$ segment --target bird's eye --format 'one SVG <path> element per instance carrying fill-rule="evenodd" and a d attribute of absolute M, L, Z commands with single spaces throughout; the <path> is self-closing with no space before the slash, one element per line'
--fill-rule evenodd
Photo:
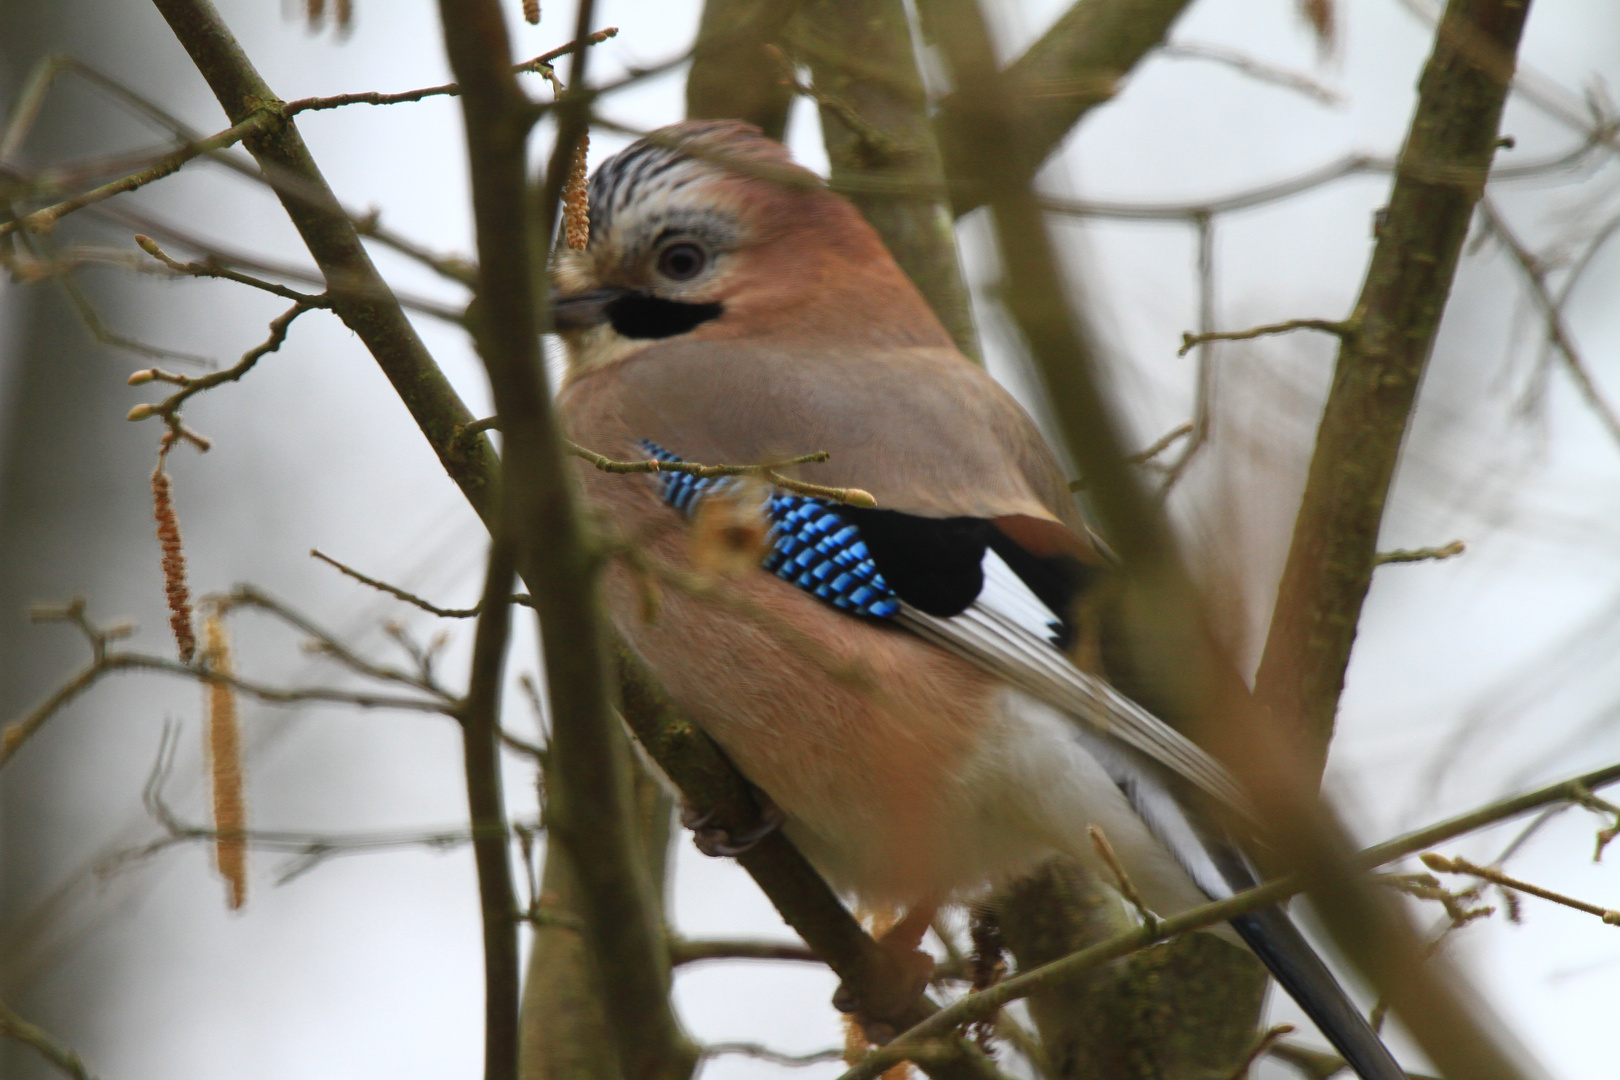
<path fill-rule="evenodd" d="M 685 242 L 673 244 L 665 248 L 659 255 L 657 266 L 658 272 L 665 277 L 675 281 L 689 281 L 705 270 L 708 260 L 706 252 L 696 244 Z"/>

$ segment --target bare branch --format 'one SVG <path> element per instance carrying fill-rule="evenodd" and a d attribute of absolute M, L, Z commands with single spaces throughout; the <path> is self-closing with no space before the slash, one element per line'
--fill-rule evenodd
<path fill-rule="evenodd" d="M 1213 341 L 1237 341 L 1292 332 L 1298 330 L 1313 330 L 1337 336 L 1342 340 L 1352 338 L 1356 332 L 1356 323 L 1346 321 L 1316 319 L 1294 319 L 1274 324 L 1269 324 L 1241 331 L 1183 333 L 1183 343 L 1177 354 L 1182 356 L 1200 344 Z"/>
<path fill-rule="evenodd" d="M 1125 570 L 1127 587 L 1142 590 L 1141 604 L 1161 614 L 1150 635 L 1156 643 L 1176 642 L 1175 649 L 1140 650 L 1139 659 L 1170 714 L 1234 770 L 1259 808 L 1273 852 L 1308 877 L 1313 901 L 1335 939 L 1381 991 L 1388 992 L 1421 1045 L 1448 1073 L 1510 1078 L 1518 1072 L 1447 978 L 1422 962 L 1420 942 L 1403 911 L 1348 870 L 1349 834 L 1321 802 L 1309 762 L 1297 760 L 1294 741 L 1279 732 L 1255 699 L 1209 630 L 1196 592 L 1162 518 L 1126 471 L 1114 421 L 1092 376 L 1094 354 L 1069 306 L 1055 252 L 1027 173 L 1005 166 L 1020 159 L 1015 137 L 1021 119 L 1009 100 L 1009 81 L 999 76 L 982 11 L 973 0 L 931 0 L 925 8 L 952 70 L 974 153 L 963 167 L 992 209 L 998 247 L 1007 278 L 1002 295 L 1044 377 L 1051 403 Z M 1398 178 L 1390 215 L 1406 240 L 1418 229 L 1410 215 L 1440 228 L 1442 246 L 1458 235 L 1449 260 L 1402 260 L 1396 269 L 1374 261 L 1379 287 L 1437 319 L 1443 292 L 1422 291 L 1444 269 L 1447 282 L 1462 231 L 1444 228 L 1452 203 L 1460 204 L 1463 227 L 1478 187 L 1459 187 L 1459 177 L 1485 178 L 1506 87 L 1448 51 L 1441 41 L 1426 76 L 1405 159 L 1421 167 Z M 1453 0 L 1452 20 L 1476 21 L 1515 47 L 1526 9 L 1503 0 Z M 1286 724 L 1299 724 L 1305 710 L 1289 700 L 1272 706 L 1271 714 Z M 1379 350 L 1412 349 L 1410 335 L 1391 342 L 1380 326 Z M 1364 376 L 1353 385 L 1374 388 L 1381 401 L 1398 391 Z M 1353 635 L 1356 611 L 1337 616 L 1332 629 Z M 1359 475 L 1375 472 L 1361 454 L 1353 457 Z M 1369 534 L 1362 565 L 1369 576 L 1373 548 Z M 1337 564 L 1318 556 L 1305 570 Z M 1385 259 L 1395 240 L 1386 226 Z M 1302 640 L 1314 627 L 1291 628 Z"/>
<path fill-rule="evenodd" d="M 503 672 L 511 622 L 510 594 L 516 573 L 514 548 L 506 530 L 497 529 L 492 541 L 476 630 L 467 695 L 457 715 L 462 725 L 464 770 L 481 906 L 485 1003 L 485 1078 L 491 1080 L 517 1077 L 519 1046 L 519 955 L 516 925 L 511 916 L 517 906 L 510 864 L 500 760 L 500 707 Z"/>
<path fill-rule="evenodd" d="M 1614 439 L 1620 443 L 1620 417 L 1598 387 L 1592 374 L 1579 353 L 1565 319 L 1561 303 L 1553 295 L 1546 280 L 1547 267 L 1517 238 L 1491 200 L 1487 197 L 1480 200 L 1480 214 L 1490 232 L 1498 238 L 1511 255 L 1522 274 L 1533 301 L 1545 320 L 1547 340 L 1557 351 L 1582 396 Z"/>
<path fill-rule="evenodd" d="M 310 549 L 310 555 L 327 563 L 345 575 L 438 617 L 451 618 L 473 618 L 478 616 L 482 609 L 482 604 L 469 608 L 443 608 L 401 588 L 368 576 L 328 556 L 316 549 Z M 513 594 L 508 602 L 530 607 L 534 606 L 533 598 L 525 594 Z"/>
<path fill-rule="evenodd" d="M 525 138 L 536 114 L 510 70 L 510 46 L 504 14 L 497 0 L 440 0 L 441 26 L 451 66 L 460 84 L 473 199 L 479 273 L 478 351 L 486 369 L 503 435 L 499 508 L 493 533 L 497 547 L 506 542 L 537 603 L 552 716 L 547 775 L 549 835 L 579 877 L 585 933 L 606 997 L 604 1009 L 627 1076 L 685 1076 L 698 1059 L 673 1010 L 663 917 L 648 873 L 630 795 L 630 756 L 608 695 L 606 637 L 596 584 L 600 563 L 589 527 L 580 512 L 545 380 L 539 336 L 550 315 L 535 306 L 548 290 L 535 272 L 546 265 L 545 252 L 530 247 L 551 237 L 561 191 L 584 133 L 588 96 L 563 95 L 556 110 L 558 133 L 537 201 L 528 190 Z M 568 85 L 584 86 L 592 1 L 579 5 Z"/>
<path fill-rule="evenodd" d="M 91 205 L 133 190 L 171 175 L 196 157 L 223 149 L 252 136 L 270 131 L 279 118 L 271 111 L 259 110 L 216 135 L 189 144 L 167 155 L 148 167 L 80 195 L 13 220 L 0 222 L 0 237 L 21 230 L 36 232 L 49 230 L 62 217 Z"/>
<path fill-rule="evenodd" d="M 713 960 L 728 960 L 745 959 L 825 963 L 814 951 L 804 945 L 760 940 L 696 940 L 676 938 L 670 941 L 671 964 L 676 966 Z"/>
<path fill-rule="evenodd" d="M 1178 440 L 1193 433 L 1194 426 L 1190 421 L 1175 427 L 1144 449 L 1126 456 L 1124 460 L 1130 464 L 1147 464 L 1164 452 Z"/>
<path fill-rule="evenodd" d="M 706 1045 L 701 1050 L 701 1058 L 706 1060 L 711 1058 L 728 1055 L 744 1056 L 786 1067 L 800 1067 L 841 1060 L 844 1052 L 841 1047 L 797 1055 L 773 1050 L 759 1043 L 745 1042 L 728 1042 Z"/>
<path fill-rule="evenodd" d="M 1008 98 L 1017 102 L 1018 115 L 1007 118 L 1015 139 L 1016 157 L 1004 164 L 1024 177 L 1030 176 L 1092 107 L 1112 98 L 1119 81 L 1161 43 L 1188 4 L 1186 0 L 1078 0 L 1005 72 Z M 973 131 L 971 92 L 960 86 L 940 103 L 935 122 L 948 176 L 955 182 L 969 181 L 979 169 L 973 158 L 984 151 Z M 953 211 L 959 218 L 985 201 L 986 195 L 969 184 L 952 191 Z"/>
<path fill-rule="evenodd" d="M 1442 546 L 1412 549 L 1399 549 L 1375 553 L 1374 566 L 1398 563 L 1407 563 L 1444 560 L 1462 554 L 1466 549 L 1466 543 L 1459 539 Z"/>
<path fill-rule="evenodd" d="M 287 103 L 282 110 L 289 118 L 302 112 L 332 109 L 355 104 L 386 105 L 416 102 L 432 96 L 459 96 L 463 90 L 457 82 L 392 94 L 367 92 L 298 99 Z M 512 67 L 513 74 L 549 72 L 552 62 L 577 50 L 582 45 L 595 45 L 616 36 L 619 32 L 617 27 L 609 27 L 594 32 L 575 42 L 570 42 Z"/>
<path fill-rule="evenodd" d="M 820 451 L 781 461 L 758 465 L 705 465 L 689 462 L 662 462 L 655 458 L 630 462 L 616 461 L 565 440 L 566 452 L 589 462 L 602 471 L 618 474 L 674 472 L 703 477 L 752 475 L 761 477 L 774 485 L 799 494 L 865 507 L 876 507 L 876 501 L 870 493 L 858 488 L 839 488 L 817 485 L 785 476 L 777 470 L 794 465 L 827 461 L 830 455 Z"/>
<path fill-rule="evenodd" d="M 1344 95 L 1303 73 L 1266 63 L 1242 51 L 1218 44 L 1179 41 L 1165 44 L 1157 54 L 1165 57 L 1208 61 L 1224 65 L 1258 81 L 1281 87 L 1301 94 L 1324 105 L 1338 107 L 1345 103 Z"/>
<path fill-rule="evenodd" d="M 1226 899 L 1206 904 L 1172 918 L 1116 936 L 987 988 L 964 996 L 918 1024 L 841 1076 L 838 1080 L 870 1080 L 908 1056 L 908 1049 L 993 1012 L 1049 983 L 1069 977 L 1171 937 L 1224 922 L 1240 914 L 1274 903 L 1300 891 L 1304 883 L 1296 876 L 1271 881 Z M 1420 851 L 1442 841 L 1492 825 L 1557 801 L 1576 800 L 1580 791 L 1620 781 L 1620 764 L 1493 804 L 1361 851 L 1352 860 L 1357 868 L 1368 870 Z"/>
<path fill-rule="evenodd" d="M 351 223 L 305 147 L 294 123 L 288 122 L 273 138 L 249 137 L 243 143 L 264 172 L 327 281 L 334 311 L 368 348 L 423 431 L 448 474 L 461 485 L 477 508 L 486 502 L 488 480 L 494 469 L 494 453 L 485 441 L 450 453 L 455 427 L 472 419 L 404 314 L 387 283 L 378 274 Z M 243 121 L 277 96 L 259 75 L 208 0 L 153 0 L 234 124 Z M 298 191 L 291 191 L 283 179 L 297 180 Z"/>
<path fill-rule="evenodd" d="M 4 1002 L 0 1002 L 0 1036 L 28 1045 L 34 1049 L 62 1074 L 75 1080 L 94 1080 L 77 1053 L 61 1044 L 41 1028 L 23 1019 Z"/>
<path fill-rule="evenodd" d="M 1588 903 L 1509 876 L 1494 868 L 1478 866 L 1460 858 L 1448 859 L 1433 852 L 1422 855 L 1422 862 L 1432 870 L 1443 873 L 1471 875 L 1513 891 L 1526 893 L 1598 917 L 1607 925 L 1620 925 L 1620 912 Z"/>
<path fill-rule="evenodd" d="M 176 274 L 202 278 L 217 278 L 246 285 L 298 303 L 307 308 L 328 308 L 331 304 L 324 296 L 301 293 L 278 284 L 258 279 L 231 269 L 213 258 L 200 262 L 182 263 L 166 254 L 151 237 L 138 233 L 134 238 L 138 247 Z"/>
<path fill-rule="evenodd" d="M 174 374 L 151 369 L 134 373 L 129 379 L 130 385 L 142 385 L 149 382 L 162 381 L 179 385 L 180 389 L 160 403 L 137 405 L 130 410 L 126 418 L 131 421 L 140 421 L 156 416 L 161 417 L 176 437 L 186 438 L 204 452 L 210 448 L 209 442 L 188 429 L 181 422 L 180 405 L 197 394 L 228 382 L 238 381 L 256 366 L 259 360 L 281 347 L 293 322 L 306 311 L 331 306 L 331 302 L 323 295 L 297 301 L 293 306 L 269 324 L 270 333 L 265 341 L 246 352 L 238 363 L 229 368 L 195 377 Z"/>

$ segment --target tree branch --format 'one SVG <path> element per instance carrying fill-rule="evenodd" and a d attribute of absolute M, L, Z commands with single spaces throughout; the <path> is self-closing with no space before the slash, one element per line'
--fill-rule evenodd
<path fill-rule="evenodd" d="M 201 155 L 212 153 L 248 138 L 272 130 L 280 120 L 274 112 L 260 110 L 249 113 L 246 117 L 220 133 L 189 144 L 166 155 L 147 167 L 87 192 L 13 220 L 0 222 L 0 237 L 18 231 L 46 231 L 68 214 L 138 188 L 173 174 L 187 162 Z"/>
<path fill-rule="evenodd" d="M 485 584 L 475 635 L 468 694 L 457 715 L 462 725 L 465 778 L 481 905 L 485 996 L 485 1080 L 516 1080 L 518 1073 L 519 1029 L 519 960 L 517 926 L 512 916 L 516 905 L 510 865 L 500 760 L 501 733 L 500 720 L 501 684 L 511 620 L 510 596 L 516 571 L 513 546 L 503 530 L 497 530 L 489 553 Z"/>
<path fill-rule="evenodd" d="M 1017 157 L 1006 164 L 1017 173 L 1030 177 L 1091 108 L 1113 97 L 1119 80 L 1160 43 L 1191 0 L 1077 0 L 1040 39 L 1006 69 L 1007 97 L 1016 104 L 1016 114 L 1007 118 L 1017 134 L 1013 143 Z M 935 123 L 947 173 L 953 179 L 952 204 L 955 216 L 962 216 L 983 203 L 987 195 L 968 181 L 978 170 L 973 158 L 980 150 L 973 135 L 972 103 L 960 85 L 940 102 Z"/>
<path fill-rule="evenodd" d="M 372 353 L 448 472 L 478 509 L 487 506 L 489 495 L 486 486 L 495 471 L 495 457 L 486 439 L 452 453 L 456 428 L 473 419 L 409 322 L 390 288 L 378 273 L 354 229 L 298 134 L 296 124 L 288 122 L 272 133 L 249 136 L 243 143 L 266 174 L 297 179 L 296 193 L 278 182 L 275 192 L 326 279 L 333 310 Z M 278 99 L 253 66 L 209 0 L 153 0 L 234 124 L 239 123 Z"/>
<path fill-rule="evenodd" d="M 599 560 L 580 514 L 545 380 L 539 337 L 543 322 L 534 300 L 544 287 L 534 279 L 530 237 L 551 235 L 548 221 L 531 230 L 524 149 L 535 112 L 513 76 L 504 12 L 497 0 L 440 0 L 441 25 L 451 66 L 461 86 L 477 241 L 480 311 L 474 333 L 490 382 L 503 436 L 502 479 L 495 542 L 510 544 L 539 611 L 552 719 L 547 772 L 547 827 L 552 842 L 562 847 L 581 883 L 587 937 L 607 996 L 605 1009 L 626 1076 L 684 1078 L 694 1069 L 698 1052 L 682 1032 L 669 1000 L 669 964 L 661 912 L 640 854 L 639 832 L 630 798 L 630 757 L 610 704 L 605 631 L 597 587 Z M 541 214 L 549 218 L 580 137 L 587 98 L 561 99 L 558 142 L 547 171 Z M 582 87 L 592 3 L 581 4 L 569 85 Z"/>
<path fill-rule="evenodd" d="M 794 94 L 791 87 L 784 85 L 775 65 L 765 52 L 766 45 L 784 45 L 784 30 L 802 0 L 708 0 L 704 5 L 686 88 L 686 114 L 689 119 L 742 119 L 757 126 L 770 138 L 782 140 Z"/>
<path fill-rule="evenodd" d="M 810 65 L 820 105 L 823 136 L 831 166 L 830 187 L 847 195 L 878 232 L 898 264 L 927 300 L 961 352 L 973 358 L 980 355 L 969 295 L 960 267 L 940 148 L 929 116 L 909 18 L 901 0 L 808 0 L 794 28 L 794 53 Z"/>
<path fill-rule="evenodd" d="M 1042 987 L 1181 934 L 1213 926 L 1242 914 L 1286 899 L 1304 889 L 1304 879 L 1296 875 L 1273 880 L 1226 899 L 1205 904 L 1173 918 L 1137 928 L 961 998 L 909 1030 L 841 1076 L 838 1080 L 870 1080 L 907 1056 L 907 1050 L 976 1019 L 990 1015 L 1011 1001 L 1023 998 Z M 1592 786 L 1620 782 L 1619 764 L 1586 775 L 1503 800 L 1358 852 L 1351 861 L 1358 871 L 1370 870 L 1438 843 L 1561 800 L 1575 801 Z M 1535 891 L 1534 887 L 1507 878 L 1512 888 Z M 1480 875 L 1483 869 L 1466 864 L 1459 872 Z M 1607 911 L 1587 904 L 1581 909 L 1605 916 Z M 1568 904 L 1569 899 L 1554 894 L 1547 898 Z"/>
<path fill-rule="evenodd" d="M 462 92 L 460 84 L 452 83 L 392 94 L 368 92 L 298 99 L 285 104 L 283 112 L 288 118 L 302 112 L 332 109 L 354 104 L 385 105 L 416 102 L 432 96 L 458 96 Z M 570 42 L 512 67 L 513 74 L 544 72 L 549 70 L 552 62 L 575 51 L 582 45 L 595 45 L 616 36 L 619 32 L 617 27 L 608 27 L 585 36 L 580 42 Z"/>
<path fill-rule="evenodd" d="M 1360 612 L 1375 563 L 1377 534 L 1396 461 L 1451 287 L 1457 261 L 1494 152 L 1507 83 L 1459 52 L 1453 40 L 1485 32 L 1512 58 L 1528 6 L 1506 0 L 1453 0 L 1420 85 L 1420 96 L 1380 234 L 1352 319 L 1358 332 L 1343 339 L 1282 578 L 1277 603 L 1255 684 L 1257 697 L 1274 716 L 1287 717 L 1318 772 L 1325 754 Z M 1464 183 L 1434 179 L 1436 173 L 1478 177 Z"/>
<path fill-rule="evenodd" d="M 0 1036 L 31 1046 L 56 1069 L 73 1080 L 94 1080 L 77 1053 L 59 1043 L 43 1029 L 25 1020 L 3 1002 L 0 1002 Z"/>

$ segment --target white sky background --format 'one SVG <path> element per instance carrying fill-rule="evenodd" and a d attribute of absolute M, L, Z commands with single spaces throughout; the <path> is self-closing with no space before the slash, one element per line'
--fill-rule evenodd
<path fill-rule="evenodd" d="M 1368 841 L 1620 757 L 1613 614 L 1620 592 L 1615 486 L 1620 454 L 1556 369 L 1541 422 L 1513 409 L 1534 357 L 1524 298 L 1507 264 L 1490 244 L 1464 262 L 1386 524 L 1383 547 L 1470 541 L 1462 559 L 1379 570 L 1360 632 L 1328 785 Z M 76 892 L 34 942 L 39 986 L 78 966 L 111 973 L 93 1010 L 63 996 L 40 1021 L 77 1046 L 107 1080 L 477 1077 L 481 1016 L 477 910 L 470 854 L 410 852 L 339 859 L 276 888 L 277 859 L 258 855 L 246 914 L 228 916 L 202 850 L 188 850 Z M 432 629 L 305 557 L 312 545 L 445 603 L 472 603 L 482 574 L 483 534 L 358 342 L 330 317 L 312 313 L 248 381 L 199 398 L 187 416 L 220 444 L 206 459 L 182 451 L 173 465 L 195 583 L 203 591 L 252 580 L 380 652 L 385 617 Z M 1430 34 L 1394 0 L 1341 2 L 1343 43 L 1326 65 L 1287 0 L 1199 0 L 1174 37 L 1229 46 L 1320 78 L 1347 99 L 1332 109 L 1202 60 L 1150 59 L 1113 103 L 1094 112 L 1042 180 L 1051 192 L 1138 202 L 1201 198 L 1296 174 L 1352 151 L 1392 155 L 1400 145 Z M 1175 508 L 1215 567 L 1236 567 L 1251 620 L 1269 601 L 1333 353 L 1331 341 L 1300 336 L 1221 347 L 1218 442 L 1189 475 Z M 293 715 L 249 706 L 251 816 L 258 827 L 331 831 L 444 826 L 464 818 L 458 739 L 449 721 L 316 709 Z M 1591 918 L 1526 898 L 1524 926 L 1493 919 L 1461 933 L 1456 954 L 1553 1076 L 1597 1080 L 1613 1075 L 1607 1006 L 1620 986 L 1620 935 Z M 1176 224 L 1057 225 L 1113 349 L 1116 386 L 1143 445 L 1188 416 L 1194 363 L 1174 353 L 1196 317 L 1192 230 Z M 1226 330 L 1298 316 L 1342 317 L 1358 288 L 1387 177 L 1367 176 L 1218 222 L 1218 324 Z M 299 126 L 340 197 L 436 251 L 471 251 L 458 105 L 445 100 L 303 116 Z M 195 691 L 146 682 L 104 687 L 41 736 L 71 744 L 87 790 L 62 807 L 80 843 L 51 855 L 54 880 L 66 880 L 97 853 L 151 836 L 138 797 L 166 714 L 189 731 L 173 801 L 200 817 Z M 230 0 L 220 6 L 264 75 L 283 98 L 446 81 L 433 4 L 361 0 L 350 40 L 311 35 L 272 0 Z M 801 1052 L 840 1042 L 831 975 L 805 965 L 737 964 L 690 968 L 677 977 L 681 1014 L 701 1041 L 750 1039 Z M 120 321 L 141 338 L 226 358 L 250 347 L 282 304 L 225 284 L 145 282 Z M 273 199 L 222 170 L 190 169 L 135 201 L 237 247 L 308 261 Z M 1616 71 L 1620 8 L 1545 0 L 1533 13 L 1522 57 L 1573 91 Z M 673 886 L 677 924 L 690 935 L 784 934 L 776 914 L 734 863 L 702 859 L 682 840 Z M 219 112 L 149 6 L 127 0 L 104 8 L 140 46 L 99 62 L 207 131 L 221 127 Z M 1573 810 L 1541 831 L 1509 870 L 1598 903 L 1620 905 L 1620 870 L 1589 861 L 1594 821 Z M 592 56 L 595 75 L 666 57 L 691 41 L 699 4 L 603 0 L 597 18 L 622 32 Z M 1500 199 L 1522 236 L 1538 241 L 1598 214 L 1593 193 L 1613 194 L 1613 168 L 1563 184 L 1505 187 Z M 1569 312 L 1597 378 L 1620 396 L 1614 288 L 1620 265 L 1612 252 L 1595 265 Z M 148 649 L 166 650 L 154 548 L 84 580 L 102 614 L 138 612 Z M 322 669 L 250 615 L 239 620 L 243 667 L 270 677 L 310 680 Z M 681 118 L 680 72 L 614 98 L 609 115 L 644 129 Z M 1515 101 L 1504 126 L 1519 142 L 1501 161 L 1530 160 L 1571 147 L 1579 137 Z M 461 331 L 418 318 L 428 344 L 477 411 L 488 398 Z M 1057 0 L 997 9 L 1009 53 L 1036 36 L 1063 5 Z M 570 35 L 572 6 L 555 0 L 541 28 L 516 27 L 519 53 L 533 56 Z M 994 371 L 1023 386 L 1006 327 L 985 303 L 978 310 Z M 378 261 L 402 289 L 456 300 L 457 290 L 378 248 Z M 803 161 L 824 166 L 812 112 L 801 104 L 789 139 Z M 978 221 L 964 227 L 970 275 L 981 288 L 995 276 Z M 723 1058 L 706 1071 L 710 1079 L 779 1074 L 762 1063 Z M 110 461 L 108 483 L 144 486 L 149 457 Z M 533 816 L 529 771 L 508 773 L 513 813 Z M 1509 832 L 1446 848 L 1489 859 Z M 443 668 L 458 683 L 470 630 L 461 630 Z M 603 133 L 592 142 L 592 167 L 625 141 Z M 513 667 L 533 671 L 533 635 L 523 634 Z M 108 379 L 147 363 L 109 355 Z M 152 140 L 131 122 L 131 146 Z"/>

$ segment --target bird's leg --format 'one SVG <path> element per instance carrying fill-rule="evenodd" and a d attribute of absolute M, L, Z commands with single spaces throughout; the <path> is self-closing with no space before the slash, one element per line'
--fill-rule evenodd
<path fill-rule="evenodd" d="M 711 823 L 715 810 L 701 811 L 691 804 L 683 802 L 681 809 L 681 823 L 693 832 L 694 845 L 702 852 L 711 857 L 732 857 L 747 852 L 782 825 L 786 816 L 766 794 L 757 788 L 751 788 L 760 811 L 759 820 L 749 827 L 736 831 Z"/>
<path fill-rule="evenodd" d="M 889 989 L 881 1001 L 860 999 L 846 983 L 841 983 L 833 997 L 833 1005 L 860 1024 L 869 1042 L 885 1046 L 897 1033 L 894 1025 L 883 1018 L 898 1016 L 925 991 L 934 973 L 934 958 L 919 948 L 941 905 L 937 899 L 926 898 L 912 906 L 904 917 L 876 935 L 877 943 L 889 962 Z"/>

